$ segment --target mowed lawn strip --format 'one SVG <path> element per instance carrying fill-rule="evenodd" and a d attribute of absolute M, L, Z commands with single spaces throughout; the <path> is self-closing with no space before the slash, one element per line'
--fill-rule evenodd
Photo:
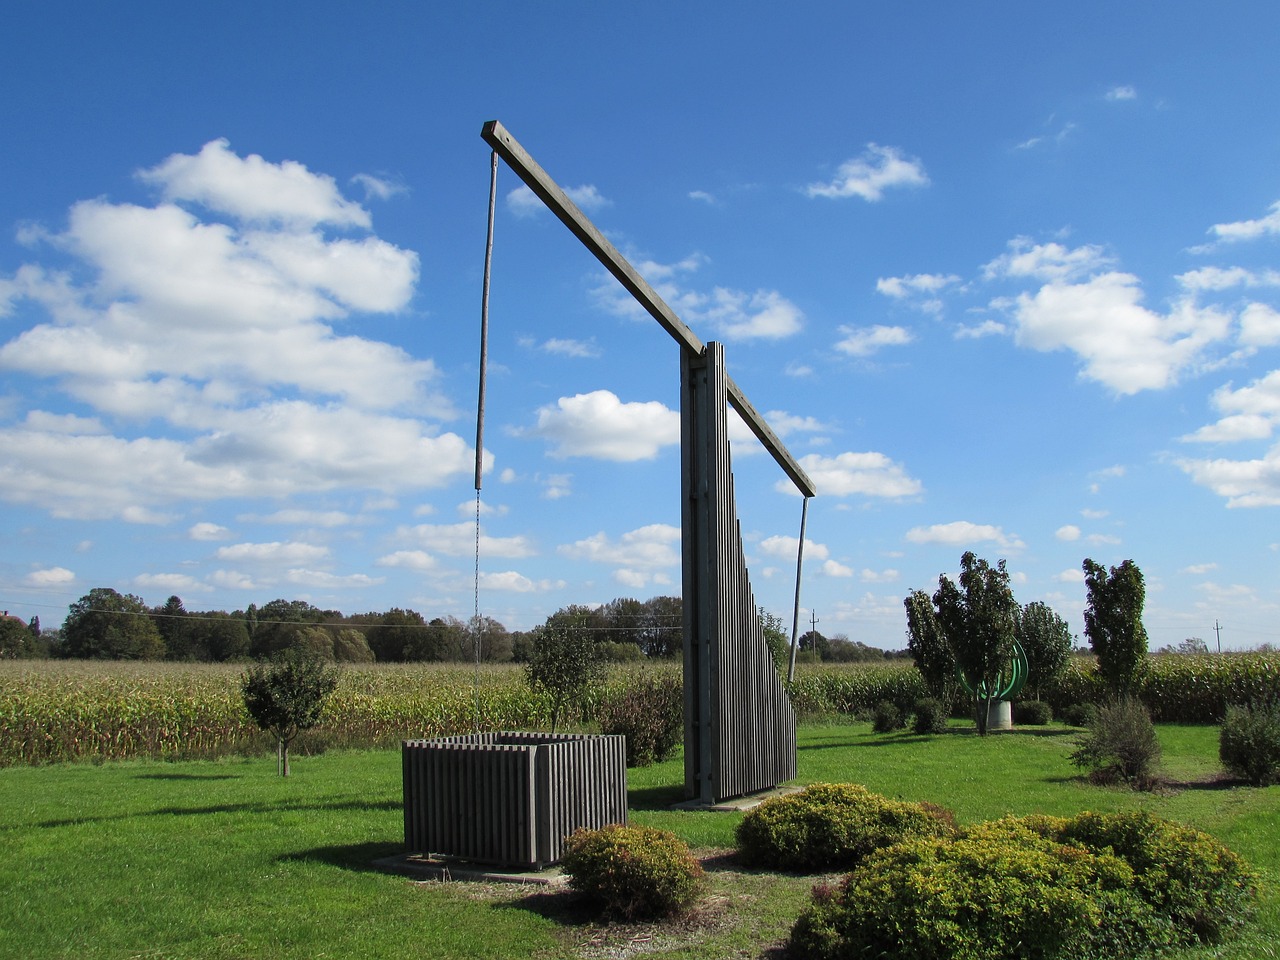
<path fill-rule="evenodd" d="M 728 853 L 740 815 L 668 810 L 681 795 L 682 760 L 629 772 L 633 821 L 673 830 L 710 859 L 711 894 L 695 915 L 676 925 L 621 928 L 595 923 L 565 896 L 501 885 L 419 883 L 370 869 L 371 860 L 399 851 L 402 834 L 400 759 L 397 751 L 336 752 L 297 759 L 291 778 L 278 778 L 273 759 L 12 767 L 0 771 L 0 957 L 562 957 L 595 956 L 641 944 L 652 957 L 758 956 L 784 939 L 816 877 L 779 877 L 740 870 Z M 1221 947 L 1183 952 L 1178 957 L 1273 957 L 1280 939 L 1280 787 L 1256 790 L 1215 781 L 1217 732 L 1213 727 L 1160 727 L 1165 769 L 1174 785 L 1151 794 L 1089 786 L 1068 761 L 1075 733 L 1058 725 L 978 738 L 959 722 L 945 736 L 875 735 L 867 724 L 800 727 L 800 780 L 857 783 L 886 795 L 947 805 L 964 824 L 1010 814 L 1116 810 L 1139 805 L 1216 834 L 1264 874 L 1264 903 L 1259 922 L 1244 938 Z"/>

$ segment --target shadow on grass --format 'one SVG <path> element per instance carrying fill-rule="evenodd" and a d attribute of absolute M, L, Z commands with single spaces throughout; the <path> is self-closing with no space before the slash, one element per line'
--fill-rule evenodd
<path fill-rule="evenodd" d="M 171 773 L 141 773 L 135 775 L 134 779 L 185 781 L 206 781 L 239 779 L 239 774 L 204 774 L 173 772 Z"/>
<path fill-rule="evenodd" d="M 172 816 L 176 817 L 218 814 L 263 814 L 300 811 L 399 811 L 403 809 L 403 800 L 396 799 L 384 801 L 301 802 L 288 800 L 275 803 L 250 803 L 214 805 L 199 807 L 181 807 L 171 806 L 118 814 L 74 817 L 36 822 L 30 826 L 50 829 L 87 824 L 127 820 L 140 817 Z M 13 829 L 20 829 L 23 825 L 14 825 Z"/>
<path fill-rule="evenodd" d="M 282 855 L 276 859 L 280 862 L 316 862 L 343 869 L 361 872 L 382 873 L 387 872 L 374 865 L 374 861 L 394 857 L 404 852 L 404 844 L 400 842 L 375 842 L 371 841 L 356 844 L 328 846 Z"/>
<path fill-rule="evenodd" d="M 633 810 L 654 811 L 660 811 L 667 810 L 680 803 L 684 800 L 683 785 L 679 784 L 640 788 L 633 788 L 628 790 L 628 807 Z"/>

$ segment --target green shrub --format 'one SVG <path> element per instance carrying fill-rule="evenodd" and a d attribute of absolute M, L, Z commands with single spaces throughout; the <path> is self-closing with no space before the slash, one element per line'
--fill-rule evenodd
<path fill-rule="evenodd" d="M 916 701 L 913 709 L 914 717 L 912 725 L 913 731 L 918 734 L 934 734 L 946 732 L 949 712 L 940 700 L 933 698 L 922 698 Z"/>
<path fill-rule="evenodd" d="M 1232 773 L 1256 786 L 1265 786 L 1280 780 L 1280 701 L 1256 706 L 1232 706 L 1228 708 L 1219 739 L 1219 756 L 1221 761 Z"/>
<path fill-rule="evenodd" d="M 837 887 L 819 887 L 792 930 L 788 951 L 793 957 L 820 960 L 898 956 L 921 958 L 1023 958 L 1033 960 L 1134 957 L 1156 952 L 1171 941 L 1169 926 L 1149 905 L 1130 891 L 1134 871 L 1118 858 L 1065 846 L 1018 825 L 1007 823 L 994 830 L 978 831 L 956 839 L 936 838 L 909 841 L 874 853 Z"/>
<path fill-rule="evenodd" d="M 1013 719 L 1016 724 L 1031 726 L 1043 726 L 1049 724 L 1053 718 L 1053 711 L 1050 705 L 1046 702 L 1038 700 L 1016 702 L 1013 707 Z"/>
<path fill-rule="evenodd" d="M 1077 727 L 1088 727 L 1097 717 L 1098 708 L 1096 704 L 1088 702 L 1070 704 L 1061 712 L 1061 719 L 1065 724 Z"/>
<path fill-rule="evenodd" d="M 593 830 L 580 829 L 567 839 L 561 865 L 568 877 L 570 887 L 596 902 L 607 915 L 632 920 L 662 917 L 680 912 L 696 899 L 705 884 L 704 872 L 684 841 L 667 831 L 641 826 L 616 824 Z"/>
<path fill-rule="evenodd" d="M 903 729 L 906 723 L 903 713 L 894 703 L 886 700 L 877 703 L 873 709 L 872 720 L 873 730 L 878 733 L 885 733 Z"/>
<path fill-rule="evenodd" d="M 1257 880 L 1243 860 L 1214 838 L 1192 828 L 1140 810 L 1108 814 L 1083 813 L 1068 821 L 1058 837 L 1064 842 L 1111 853 L 1127 862 L 1135 872 L 1134 890 L 1161 915 L 1173 923 L 1176 942 L 1216 942 L 1252 916 L 1257 894 Z"/>
<path fill-rule="evenodd" d="M 742 859 L 748 864 L 784 870 L 807 871 L 826 869 L 850 869 L 873 851 L 908 839 L 946 835 L 953 830 L 946 811 L 930 810 L 919 804 L 888 799 L 855 784 L 815 784 L 798 793 L 769 799 L 744 815 L 735 832 Z"/>
<path fill-rule="evenodd" d="M 1160 746 L 1147 708 L 1136 697 L 1125 697 L 1100 707 L 1097 715 L 1071 757 L 1072 763 L 1081 768 L 1089 769 L 1095 782 L 1111 782 L 1121 780 L 1140 786 L 1148 784 L 1154 766 L 1160 755 Z"/>
<path fill-rule="evenodd" d="M 610 696 L 603 698 L 596 708 L 596 717 L 604 734 L 625 736 L 627 767 L 645 766 L 668 759 L 683 739 L 684 726 L 682 680 L 676 675 L 645 675 Z"/>

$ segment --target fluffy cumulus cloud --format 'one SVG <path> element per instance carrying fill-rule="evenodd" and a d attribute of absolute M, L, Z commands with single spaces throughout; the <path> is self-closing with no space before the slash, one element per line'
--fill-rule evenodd
<path fill-rule="evenodd" d="M 1276 370 L 1242 388 L 1223 387 L 1213 394 L 1212 403 L 1222 415 L 1219 420 L 1183 438 L 1187 442 L 1233 443 L 1267 440 L 1273 436 L 1280 419 L 1280 370 Z M 1216 458 L 1202 459 L 1187 458 L 1178 460 L 1178 465 L 1197 483 L 1225 498 L 1230 507 L 1280 506 L 1280 443 L 1260 455 L 1243 459 Z"/>
<path fill-rule="evenodd" d="M 615 540 L 602 531 L 592 536 L 557 548 L 560 555 L 573 559 L 616 567 L 613 574 L 615 580 L 624 586 L 639 589 L 654 584 L 669 585 L 681 562 L 679 548 L 681 533 L 680 528 L 667 524 L 652 524 L 626 533 Z"/>
<path fill-rule="evenodd" d="M 759 552 L 767 556 L 783 560 L 797 558 L 799 542 L 798 537 L 791 537 L 780 535 L 775 535 L 761 541 L 758 545 Z M 826 560 L 829 556 L 829 550 L 826 545 L 818 543 L 806 538 L 804 542 L 804 555 L 806 559 L 819 560 Z"/>
<path fill-rule="evenodd" d="M 553 455 L 559 457 L 588 457 L 619 462 L 653 459 L 665 447 L 678 444 L 680 433 L 679 414 L 658 401 L 624 402 L 609 390 L 597 391 L 559 399 L 556 404 L 542 407 L 537 414 L 537 422 L 530 432 L 551 443 Z"/>
<path fill-rule="evenodd" d="M 1223 242 L 1245 241 L 1280 234 L 1280 201 L 1273 203 L 1266 214 L 1260 218 L 1217 224 L 1210 228 L 1210 234 Z"/>
<path fill-rule="evenodd" d="M 830 182 L 810 184 L 804 191 L 811 197 L 843 198 L 858 197 L 871 203 L 881 200 L 886 190 L 904 187 L 922 187 L 928 185 L 929 180 L 920 160 L 907 156 L 897 148 L 870 143 L 862 154 L 841 164 L 834 178 Z"/>
<path fill-rule="evenodd" d="M 715 285 L 709 292 L 692 288 L 691 277 L 708 262 L 704 256 L 694 254 L 673 264 L 641 259 L 634 267 L 656 292 L 697 335 L 710 339 L 714 337 L 727 341 L 778 340 L 797 334 L 803 327 L 804 315 L 799 307 L 776 290 L 760 288 L 752 292 Z M 600 305 L 616 315 L 639 319 L 649 316 L 610 274 L 603 274 L 593 292 Z"/>
<path fill-rule="evenodd" d="M 1021 549 L 1025 544 L 1015 535 L 1006 534 L 1000 526 L 977 524 L 967 521 L 956 521 L 948 523 L 914 528 L 906 533 L 907 542 L 918 544 L 934 544 L 958 547 L 967 547 L 978 543 L 991 542 L 1003 549 Z"/>
<path fill-rule="evenodd" d="M 854 495 L 897 499 L 916 496 L 922 492 L 922 484 L 908 474 L 904 467 L 879 452 L 844 452 L 833 457 L 811 454 L 800 458 L 798 462 L 813 482 L 819 495 L 841 497 Z M 778 490 L 794 492 L 789 481 L 779 481 Z"/>
<path fill-rule="evenodd" d="M 852 357 L 867 357 L 885 347 L 911 344 L 914 338 L 910 331 L 900 326 L 874 325 L 870 327 L 855 328 L 843 325 L 839 328 L 843 338 L 836 343 L 836 349 Z"/>
<path fill-rule="evenodd" d="M 1228 337 L 1233 319 L 1226 311 L 1202 306 L 1189 299 L 1178 302 L 1165 314 L 1142 306 L 1143 295 L 1138 278 L 1126 273 L 1106 272 L 1077 283 L 1058 279 L 1041 287 L 1035 294 L 1019 294 L 1014 310 L 1015 340 L 1021 346 L 1045 352 L 1065 349 L 1073 352 L 1081 359 L 1081 376 L 1100 382 L 1118 394 L 1130 395 L 1148 389 L 1163 389 L 1176 382 L 1181 374 L 1201 363 L 1207 347 Z"/>
<path fill-rule="evenodd" d="M 437 485 L 469 469 L 467 443 L 434 425 L 454 413 L 438 392 L 436 367 L 389 343 L 335 332 L 334 325 L 356 315 L 403 311 L 415 291 L 418 257 L 373 235 L 368 211 L 342 195 L 333 179 L 291 161 L 273 163 L 255 155 L 240 157 L 221 139 L 191 155 L 177 154 L 138 175 L 161 199 L 151 206 L 91 199 L 72 206 L 65 232 L 42 235 L 50 256 L 68 259 L 70 270 L 27 263 L 5 282 L 4 310 L 45 317 L 0 346 L 0 370 L 53 384 L 66 400 L 90 409 L 95 416 L 71 418 L 35 408 L 0 432 L 8 463 L 0 471 L 0 497 L 69 518 L 157 517 L 163 505 L 237 497 L 297 495 L 351 485 L 386 490 Z"/>

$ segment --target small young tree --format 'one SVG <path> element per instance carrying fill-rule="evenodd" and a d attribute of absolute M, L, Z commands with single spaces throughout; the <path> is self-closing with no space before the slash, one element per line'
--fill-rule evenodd
<path fill-rule="evenodd" d="M 531 658 L 525 666 L 527 682 L 534 691 L 548 697 L 551 714 L 551 732 L 554 733 L 567 705 L 580 697 L 603 676 L 603 666 L 593 637 L 588 630 L 545 625 L 535 634 Z"/>
<path fill-rule="evenodd" d="M 242 694 L 246 709 L 258 727 L 273 734 L 277 740 L 279 773 L 286 778 L 289 774 L 289 746 L 299 733 L 314 726 L 318 721 L 325 702 L 337 685 L 337 673 L 314 653 L 304 648 L 291 648 L 278 655 L 273 662 L 254 665 L 242 678 Z"/>
<path fill-rule="evenodd" d="M 1106 568 L 1087 557 L 1083 562 L 1087 592 L 1087 605 L 1084 615 L 1086 635 L 1097 658 L 1098 671 L 1114 696 L 1123 697 L 1133 692 L 1145 664 L 1148 648 L 1148 637 L 1142 621 L 1145 587 L 1141 571 L 1132 560 L 1126 560 L 1118 567 Z"/>
<path fill-rule="evenodd" d="M 989 706 L 999 698 L 1002 679 L 1014 656 L 1019 608 L 1013 596 L 1004 559 L 993 568 L 969 551 L 962 556 L 959 588 L 945 575 L 939 577 L 939 589 L 933 598 L 942 632 L 969 687 L 974 693 L 978 733 L 986 736 Z"/>
<path fill-rule="evenodd" d="M 904 599 L 908 628 L 908 649 L 930 695 L 941 704 L 945 716 L 957 698 L 959 686 L 956 676 L 956 660 L 944 635 L 930 597 L 923 590 L 914 590 Z"/>
<path fill-rule="evenodd" d="M 1046 604 L 1040 601 L 1033 601 L 1022 608 L 1017 631 L 1017 639 L 1026 654 L 1029 665 L 1027 684 L 1035 693 L 1036 699 L 1040 699 L 1043 687 L 1051 683 L 1062 673 L 1070 659 L 1073 644 L 1069 626 L 1065 620 Z"/>

